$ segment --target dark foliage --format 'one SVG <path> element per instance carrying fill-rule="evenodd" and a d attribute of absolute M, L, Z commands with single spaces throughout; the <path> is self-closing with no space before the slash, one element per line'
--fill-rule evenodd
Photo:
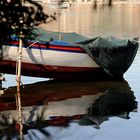
<path fill-rule="evenodd" d="M 2 43 L 2 41 L 7 39 L 8 38 L 13 34 L 15 34 L 17 37 L 21 31 L 23 35 L 31 34 L 30 33 L 30 31 L 36 26 L 37 26 L 42 23 L 45 23 L 49 17 L 55 19 L 55 17 L 51 15 L 51 16 L 46 15 L 43 11 L 43 7 L 39 4 L 30 0 L 1 0 L 0 3 L 0 43 Z M 26 5 L 25 3 L 26 1 Z"/>

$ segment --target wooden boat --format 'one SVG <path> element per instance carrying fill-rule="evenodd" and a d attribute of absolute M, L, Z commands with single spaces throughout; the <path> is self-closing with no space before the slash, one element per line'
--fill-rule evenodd
<path fill-rule="evenodd" d="M 53 42 L 49 44 L 49 45 L 37 43 L 32 46 L 33 47 L 28 48 L 25 46 L 23 47 L 22 70 L 23 75 L 35 76 L 44 77 L 61 77 L 70 72 L 70 73 L 81 72 L 89 71 L 93 71 L 99 68 L 99 67 L 92 59 L 83 49 L 78 46 L 72 46 L 65 43 L 59 42 Z M 2 46 L 4 51 L 3 52 L 3 57 L 0 62 L 0 71 L 6 73 L 11 73 L 11 74 L 15 72 L 16 63 L 17 59 L 18 46 L 19 42 L 17 41 L 13 41 L 8 45 L 9 44 L 5 45 Z"/>
<path fill-rule="evenodd" d="M 122 39 L 119 47 L 111 44 L 112 45 L 106 43 L 110 42 L 100 38 L 89 39 L 91 40 L 82 41 L 79 43 L 71 43 L 62 41 L 40 42 L 35 42 L 29 41 L 24 44 L 22 49 L 23 53 L 22 60 L 22 75 L 38 77 L 57 78 L 62 78 L 60 79 L 67 78 L 103 78 L 103 76 L 108 77 L 108 75 L 112 77 L 122 77 L 129 67 L 133 61 L 135 57 L 138 47 L 138 43 L 133 41 L 128 41 L 126 46 L 122 46 Z M 6 42 L 1 48 L 0 71 L 2 73 L 15 74 L 19 41 L 15 39 Z M 90 47 L 94 44 L 93 48 Z M 97 44 L 101 44 L 98 47 Z M 107 44 L 107 47 L 104 46 Z M 87 51 L 92 50 L 89 52 Z M 114 41 L 114 37 L 113 40 Z"/>

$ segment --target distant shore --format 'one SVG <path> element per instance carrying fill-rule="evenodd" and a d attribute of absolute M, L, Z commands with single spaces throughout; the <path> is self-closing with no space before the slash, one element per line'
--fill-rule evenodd
<path fill-rule="evenodd" d="M 123 1 L 119 0 L 121 1 L 113 1 L 112 4 L 140 4 L 140 1 Z M 71 3 L 74 4 L 95 4 L 92 2 L 73 2 L 75 3 Z M 102 1 L 98 1 L 97 4 L 108 4 L 108 2 L 106 1 L 103 3 Z"/>
<path fill-rule="evenodd" d="M 132 3 L 133 4 L 134 3 L 138 3 L 139 5 L 140 1 L 140 0 L 130 0 L 132 1 L 124 0 L 126 1 L 122 0 L 116 0 L 111 2 L 113 3 L 111 4 L 116 4 L 121 3 L 119 4 Z M 70 1 L 70 3 L 75 4 L 94 4 L 94 2 L 92 1 L 82 1 L 84 2 L 80 1 L 73 1 L 75 2 Z M 97 0 L 97 4 L 107 4 L 108 2 L 108 0 L 103 0 L 105 1 L 99 0 Z M 37 2 L 41 4 L 46 4 L 49 2 L 44 1 L 46 2 Z"/>

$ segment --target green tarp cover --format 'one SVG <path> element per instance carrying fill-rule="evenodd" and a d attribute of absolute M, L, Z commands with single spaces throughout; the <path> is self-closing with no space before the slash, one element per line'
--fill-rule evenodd
<path fill-rule="evenodd" d="M 48 42 L 52 40 L 57 41 L 62 41 L 70 43 L 75 43 L 83 41 L 86 41 L 88 38 L 85 37 L 76 33 L 72 32 L 72 33 L 56 32 L 48 31 L 41 28 L 37 28 L 35 29 L 31 32 L 34 32 L 32 33 L 36 35 L 35 39 L 37 40 L 35 41 L 44 42 Z"/>
<path fill-rule="evenodd" d="M 90 43 L 86 44 L 83 42 L 80 44 L 84 44 L 83 46 L 83 47 L 99 66 L 103 68 L 103 70 L 112 76 L 118 77 L 118 78 L 123 76 L 124 72 L 125 73 L 132 63 L 134 59 L 138 48 L 138 44 L 136 41 L 127 39 L 120 39 L 110 36 L 111 37 L 101 38 L 103 37 L 98 37 L 92 40 Z"/>

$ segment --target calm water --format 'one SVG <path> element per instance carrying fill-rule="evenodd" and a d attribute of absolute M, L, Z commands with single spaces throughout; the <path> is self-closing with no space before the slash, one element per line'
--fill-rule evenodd
<path fill-rule="evenodd" d="M 89 37 L 111 35 L 119 37 L 127 37 L 131 38 L 136 37 L 140 37 L 140 32 L 139 28 L 140 22 L 140 4 L 123 4 L 121 5 L 115 5 L 109 8 L 105 6 L 99 6 L 95 11 L 91 5 L 73 5 L 70 9 L 60 10 L 59 13 L 61 13 L 59 21 L 55 21 L 50 24 L 46 25 L 41 25 L 47 29 L 55 31 L 76 32 Z M 120 101 L 125 101 L 127 108 L 130 104 L 126 101 L 131 101 L 134 99 L 132 97 L 128 98 L 121 97 L 119 93 L 126 93 L 127 96 L 132 95 L 136 97 L 135 101 L 137 101 L 139 107 L 140 97 L 140 85 L 139 87 L 140 79 L 140 75 L 139 71 L 140 67 L 140 48 L 133 63 L 129 69 L 124 75 L 125 80 L 129 84 L 123 84 L 120 82 L 109 82 L 107 81 L 95 83 L 90 83 L 88 87 L 82 84 L 76 84 L 73 88 L 63 82 L 57 90 L 58 83 L 55 85 L 52 92 L 56 93 L 64 90 L 66 92 L 72 92 L 72 94 L 79 93 L 78 92 L 82 94 L 81 97 L 72 98 L 59 102 L 60 101 L 50 103 L 48 114 L 54 116 L 68 116 L 78 114 L 87 114 L 86 110 L 94 103 L 97 98 L 93 95 L 105 94 L 106 95 L 112 85 L 115 85 L 115 88 L 113 88 L 112 93 L 118 93 L 120 97 L 117 101 L 111 98 L 109 99 L 116 101 L 115 105 L 123 109 L 124 109 Z M 102 140 L 106 139 L 111 140 L 139 140 L 140 135 L 139 131 L 140 127 L 140 110 L 138 106 L 138 112 L 132 112 L 131 110 L 129 115 L 130 119 L 127 119 L 126 117 L 114 114 L 106 114 L 102 113 L 102 117 L 108 117 L 101 121 L 94 118 L 98 123 L 98 127 L 95 125 L 80 125 L 75 122 L 69 124 L 69 127 L 64 128 L 51 126 L 44 128 L 50 135 L 50 137 L 45 137 L 40 131 L 36 130 L 30 130 L 28 135 L 25 135 L 25 139 L 29 140 L 34 139 L 49 140 Z M 15 76 L 6 75 L 7 82 L 2 83 L 4 87 L 15 85 Z M 24 84 L 42 80 L 47 80 L 45 79 L 23 77 L 22 81 Z M 106 108 L 111 110 L 118 108 L 112 106 L 112 109 Z M 84 96 L 89 92 L 90 96 Z M 38 135 L 36 137 L 33 132 L 34 132 Z M 101 106 L 101 111 L 104 110 Z M 50 13 L 54 11 L 49 10 Z M 108 122 L 104 120 L 109 119 Z M 100 129 L 98 128 L 100 123 Z M 113 103 L 109 106 L 114 105 Z M 62 88 L 65 86 L 65 89 Z"/>
<path fill-rule="evenodd" d="M 43 25 L 44 28 L 54 31 L 75 32 L 76 32 L 89 37 L 98 36 L 102 36 L 111 35 L 121 37 L 131 37 L 140 36 L 139 28 L 140 10 L 140 4 L 118 4 L 120 5 L 115 5 L 109 8 L 106 6 L 101 6 L 101 5 L 95 10 L 92 5 L 74 5 L 68 9 L 62 10 L 52 10 L 45 8 L 49 12 L 46 12 L 52 14 L 50 13 L 56 12 L 56 14 L 60 13 L 58 20 L 46 25 Z"/>

